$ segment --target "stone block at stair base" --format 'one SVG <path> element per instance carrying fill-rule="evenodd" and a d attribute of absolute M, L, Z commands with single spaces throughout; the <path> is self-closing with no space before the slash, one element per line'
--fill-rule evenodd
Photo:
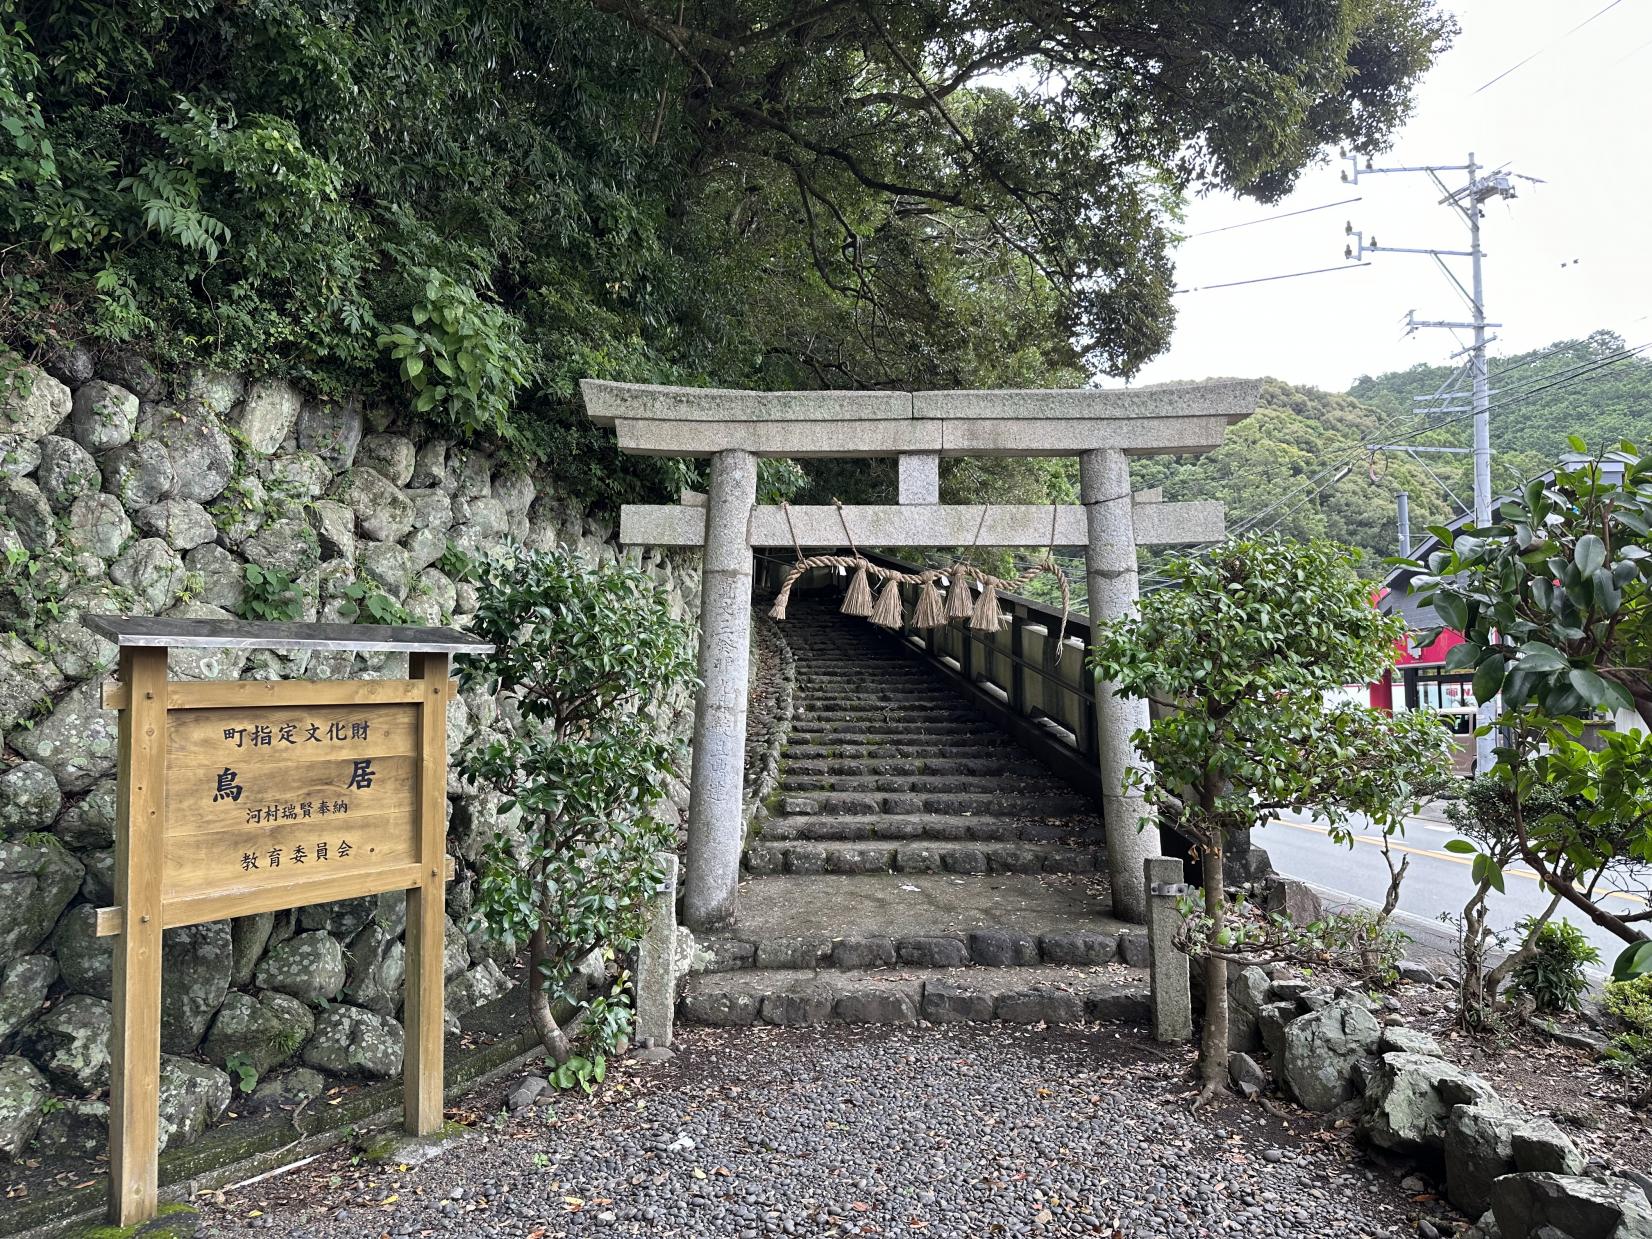
<path fill-rule="evenodd" d="M 691 992 L 681 1001 L 684 1017 L 696 1023 L 721 1027 L 742 1027 L 751 1025 L 758 1017 L 760 995 L 748 993 L 747 992 Z"/>
<path fill-rule="evenodd" d="M 927 967 L 959 967 L 970 963 L 969 951 L 960 939 L 945 937 L 915 937 L 901 939 L 897 944 L 897 960 L 904 965 Z"/>
<path fill-rule="evenodd" d="M 901 988 L 873 988 L 852 990 L 839 996 L 833 1008 L 833 1016 L 844 1023 L 909 1024 L 916 1022 L 918 1010 L 921 1003 L 921 983 L 913 982 Z"/>
<path fill-rule="evenodd" d="M 922 1008 L 922 1017 L 931 1023 L 988 1022 L 994 1019 L 994 998 L 967 985 L 932 979 L 925 984 Z"/>
<path fill-rule="evenodd" d="M 832 987 L 824 982 L 815 981 L 791 986 L 784 990 L 764 996 L 761 1003 L 761 1016 L 765 1022 L 777 1025 L 807 1025 L 825 1023 L 830 1019 L 837 996 Z"/>
<path fill-rule="evenodd" d="M 1038 939 L 1035 935 L 1003 930 L 977 930 L 969 934 L 969 953 L 975 964 L 993 967 L 1006 967 L 1037 965 L 1041 958 Z"/>
<path fill-rule="evenodd" d="M 1118 947 L 1118 935 L 1093 932 L 1065 932 L 1041 935 L 1040 944 L 1042 956 L 1046 963 L 1082 965 L 1111 963 L 1116 956 Z"/>
<path fill-rule="evenodd" d="M 1084 1020 L 1084 1001 L 1076 994 L 1062 990 L 1038 988 L 1019 992 L 1002 994 L 999 998 L 995 1012 L 997 1019 L 1005 1022 L 1025 1024 L 1075 1024 Z"/>

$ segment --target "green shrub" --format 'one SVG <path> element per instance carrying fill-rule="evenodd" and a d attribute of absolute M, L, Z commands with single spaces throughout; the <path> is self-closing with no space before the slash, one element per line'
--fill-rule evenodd
<path fill-rule="evenodd" d="M 1535 917 L 1527 917 L 1517 926 L 1525 937 L 1536 931 L 1535 953 L 1518 965 L 1511 975 L 1511 990 L 1532 998 L 1538 1011 L 1559 1012 L 1579 1010 L 1588 985 L 1584 966 L 1599 963 L 1602 957 L 1582 931 L 1566 921 L 1550 921 L 1537 928 Z"/>
<path fill-rule="evenodd" d="M 678 756 L 678 746 L 650 715 L 650 707 L 689 681 L 693 667 L 690 629 L 671 617 L 668 598 L 645 573 L 626 565 L 594 566 L 564 550 L 516 553 L 478 566 L 481 603 L 470 630 L 497 647 L 491 655 L 465 661 L 463 681 L 506 698 L 502 712 L 518 714 L 522 722 L 504 735 L 481 733 L 461 759 L 465 777 L 504 793 L 495 830 L 486 848 L 474 908 L 475 921 L 512 950 L 526 942 L 537 983 L 530 996 L 530 1012 L 547 1050 L 560 1065 L 569 1061 L 572 1045 L 551 1012 L 556 1001 L 573 999 L 577 964 L 597 947 L 621 956 L 633 948 L 646 928 L 646 903 L 661 887 L 656 853 L 674 844 L 674 830 L 651 813 Z M 623 971 L 590 1004 L 588 1063 L 596 1061 L 630 1027 L 623 1003 L 628 977 Z"/>
<path fill-rule="evenodd" d="M 1605 1009 L 1624 1023 L 1625 1029 L 1615 1040 L 1615 1047 L 1625 1057 L 1645 1067 L 1652 1068 L 1652 972 L 1626 981 L 1611 981 L 1607 983 L 1603 1000 Z"/>

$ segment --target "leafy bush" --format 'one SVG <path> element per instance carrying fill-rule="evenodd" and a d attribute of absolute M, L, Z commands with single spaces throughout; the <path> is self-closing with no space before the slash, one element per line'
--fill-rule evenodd
<path fill-rule="evenodd" d="M 1588 987 L 1584 966 L 1599 963 L 1602 957 L 1582 931 L 1566 921 L 1551 921 L 1539 925 L 1535 916 L 1521 920 L 1518 929 L 1528 937 L 1535 933 L 1535 951 L 1514 968 L 1510 982 L 1512 990 L 1532 998 L 1538 1011 L 1549 1012 L 1575 1011 L 1581 1009 L 1582 998 Z"/>
<path fill-rule="evenodd" d="M 1624 1023 L 1626 1029 L 1616 1039 L 1614 1044 L 1624 1055 L 1640 1065 L 1652 1068 L 1652 974 L 1646 974 L 1627 981 L 1610 981 L 1606 986 L 1603 1003 L 1606 1010 Z"/>
<path fill-rule="evenodd" d="M 302 612 L 302 604 L 297 585 L 287 573 L 253 563 L 247 563 L 244 568 L 244 585 L 241 606 L 242 618 L 269 621 L 290 621 L 298 619 Z"/>
<path fill-rule="evenodd" d="M 671 616 L 667 597 L 644 572 L 625 565 L 595 567 L 564 550 L 540 553 L 523 551 L 479 565 L 481 602 L 471 632 L 495 644 L 495 652 L 464 665 L 463 680 L 506 698 L 502 713 L 517 713 L 522 722 L 504 735 L 481 733 L 461 759 L 465 777 L 504 793 L 482 868 L 474 912 L 477 922 L 513 950 L 526 942 L 536 982 L 529 1009 L 547 1050 L 559 1064 L 569 1062 L 572 1045 L 551 1011 L 554 1002 L 576 998 L 572 986 L 578 963 L 597 947 L 626 954 L 646 930 L 646 905 L 663 880 L 655 855 L 675 842 L 672 828 L 652 814 L 679 748 L 650 714 L 663 697 L 688 683 L 693 669 L 690 630 Z M 624 992 L 629 978 L 622 972 L 593 1003 L 589 1027 L 598 1054 L 625 1033 Z"/>

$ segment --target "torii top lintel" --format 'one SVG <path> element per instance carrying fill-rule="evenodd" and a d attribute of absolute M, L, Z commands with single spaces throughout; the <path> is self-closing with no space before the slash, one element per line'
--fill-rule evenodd
<path fill-rule="evenodd" d="M 921 453 L 948 456 L 1069 456 L 1096 449 L 1116 449 L 1132 455 L 1207 451 L 1222 443 L 1226 427 L 1253 412 L 1261 389 L 1258 380 L 1224 380 L 1115 389 L 1051 389 L 918 392 L 876 391 L 770 392 L 615 383 L 588 379 L 580 383 L 589 416 L 598 424 L 615 427 L 621 450 L 638 455 L 703 456 L 732 448 L 772 457 L 866 457 Z"/>

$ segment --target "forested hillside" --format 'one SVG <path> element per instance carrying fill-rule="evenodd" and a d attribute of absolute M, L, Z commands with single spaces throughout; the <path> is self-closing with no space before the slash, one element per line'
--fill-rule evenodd
<path fill-rule="evenodd" d="M 1203 457 L 1145 459 L 1135 464 L 1138 486 L 1164 486 L 1166 499 L 1221 498 L 1228 504 L 1230 527 L 1274 528 L 1296 537 L 1328 536 L 1365 550 L 1364 572 L 1380 575 L 1382 558 L 1397 552 L 1396 492 L 1409 492 L 1414 536 L 1461 510 L 1446 488 L 1465 504 L 1472 501 L 1470 458 L 1465 454 L 1422 453 L 1420 461 L 1398 451 L 1371 453 L 1366 446 L 1401 441 L 1417 445 L 1467 447 L 1471 424 L 1461 413 L 1421 415 L 1413 398 L 1461 389 L 1461 398 L 1441 403 L 1467 408 L 1468 374 L 1449 367 L 1419 367 L 1359 379 L 1345 395 L 1267 380 L 1257 414 L 1230 430 L 1225 446 Z M 1491 360 L 1494 489 L 1507 489 L 1552 465 L 1575 433 L 1593 449 L 1627 439 L 1638 442 L 1652 438 L 1652 360 L 1625 347 L 1622 338 L 1604 330 L 1582 340 L 1562 341 L 1530 352 Z"/>

